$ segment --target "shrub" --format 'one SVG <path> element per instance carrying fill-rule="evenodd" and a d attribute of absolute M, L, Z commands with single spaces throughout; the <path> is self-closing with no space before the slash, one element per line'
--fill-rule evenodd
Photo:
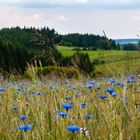
<path fill-rule="evenodd" d="M 52 66 L 48 66 L 46 67 L 41 68 L 43 67 L 41 67 L 35 68 L 36 73 L 36 77 L 41 78 L 45 76 L 52 76 L 64 78 L 73 78 L 78 79 L 80 75 L 78 71 L 78 70 L 73 67 L 66 67 Z M 32 79 L 32 74 L 30 74 L 26 72 L 25 74 L 27 75 L 25 76 L 31 79 Z M 28 71 L 27 69 L 26 71 Z"/>

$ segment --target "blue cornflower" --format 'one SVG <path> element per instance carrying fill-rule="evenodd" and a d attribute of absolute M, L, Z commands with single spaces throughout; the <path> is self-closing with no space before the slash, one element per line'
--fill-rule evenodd
<path fill-rule="evenodd" d="M 56 92 L 58 93 L 59 91 L 57 88 Z"/>
<path fill-rule="evenodd" d="M 115 84 L 114 82 L 114 85 L 118 85 L 118 87 L 121 83 L 120 82 L 116 82 Z"/>
<path fill-rule="evenodd" d="M 32 127 L 29 123 L 28 125 L 20 125 L 19 128 L 20 131 L 27 131 L 32 129 Z"/>
<path fill-rule="evenodd" d="M 120 83 L 120 86 L 123 87 L 125 85 L 122 83 Z"/>
<path fill-rule="evenodd" d="M 75 125 L 71 125 L 73 126 L 67 126 L 67 128 L 69 132 L 73 132 L 73 133 L 77 131 L 80 131 L 80 127 L 79 127 Z"/>
<path fill-rule="evenodd" d="M 77 93 L 74 95 L 77 97 L 81 96 Z"/>
<path fill-rule="evenodd" d="M 86 108 L 87 105 L 85 103 L 81 103 L 81 108 Z"/>
<path fill-rule="evenodd" d="M 65 83 L 63 84 L 68 84 L 69 81 L 67 80 L 63 82 Z"/>
<path fill-rule="evenodd" d="M 71 109 L 72 108 L 74 107 L 70 104 L 62 104 L 62 108 L 66 109 L 67 111 Z"/>
<path fill-rule="evenodd" d="M 50 89 L 53 89 L 53 86 L 51 84 Z"/>
<path fill-rule="evenodd" d="M 33 91 L 32 94 L 36 94 L 37 93 Z"/>
<path fill-rule="evenodd" d="M 17 91 L 21 91 L 21 88 L 18 88 Z"/>
<path fill-rule="evenodd" d="M 96 83 L 96 81 L 94 80 L 89 82 L 91 83 L 89 84 L 93 84 L 92 85 Z"/>
<path fill-rule="evenodd" d="M 20 120 L 25 121 L 27 120 L 27 116 L 22 116 L 21 115 Z"/>
<path fill-rule="evenodd" d="M 115 81 L 115 79 L 113 78 L 112 79 L 111 78 L 109 82 L 111 83 L 114 83 Z"/>
<path fill-rule="evenodd" d="M 118 96 L 116 93 L 112 93 L 111 96 L 115 97 Z"/>
<path fill-rule="evenodd" d="M 113 88 L 107 88 L 106 91 L 107 92 L 111 94 L 115 91 Z"/>
<path fill-rule="evenodd" d="M 135 83 L 136 81 L 135 80 L 127 79 L 127 83 Z"/>
<path fill-rule="evenodd" d="M 92 115 L 88 114 L 84 117 L 86 117 L 86 119 L 91 119 L 92 117 Z"/>
<path fill-rule="evenodd" d="M 134 79 L 135 77 L 135 75 L 130 76 L 131 79 Z"/>
<path fill-rule="evenodd" d="M 93 86 L 93 84 L 90 84 L 86 85 L 86 88 L 91 89 Z"/>
<path fill-rule="evenodd" d="M 43 94 L 39 92 L 38 93 L 37 95 L 40 96 Z"/>
<path fill-rule="evenodd" d="M 6 89 L 4 87 L 0 87 L 0 91 L 4 91 Z"/>
<path fill-rule="evenodd" d="M 66 117 L 67 116 L 67 112 L 59 112 L 58 115 L 60 117 Z"/>
<path fill-rule="evenodd" d="M 18 107 L 14 105 L 12 108 L 14 110 L 18 110 Z"/>
<path fill-rule="evenodd" d="M 108 97 L 106 95 L 102 95 L 98 97 L 101 99 L 106 99 Z"/>
<path fill-rule="evenodd" d="M 24 92 L 25 95 L 28 95 L 28 92 Z"/>

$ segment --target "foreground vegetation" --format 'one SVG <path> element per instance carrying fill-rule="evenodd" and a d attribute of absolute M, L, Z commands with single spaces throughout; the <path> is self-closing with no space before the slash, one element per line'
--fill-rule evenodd
<path fill-rule="evenodd" d="M 90 79 L 68 80 L 49 80 L 45 79 L 40 81 L 40 80 L 31 81 L 25 80 L 12 81 L 8 79 L 3 79 L 3 77 L 0 78 L 0 110 L 1 114 L 0 119 L 0 139 L 10 139 L 14 140 L 18 139 L 49 140 L 59 139 L 68 140 L 89 140 L 87 139 L 94 140 L 119 140 L 130 139 L 139 140 L 140 136 L 140 92 L 139 94 L 140 76 L 138 75 L 128 75 L 127 77 L 123 76 L 119 76 L 115 78 L 110 77 L 106 78 L 101 77 L 101 78 L 94 80 Z"/>

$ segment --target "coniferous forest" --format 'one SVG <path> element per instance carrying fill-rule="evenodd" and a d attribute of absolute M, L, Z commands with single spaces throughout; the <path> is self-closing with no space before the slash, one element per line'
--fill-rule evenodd
<path fill-rule="evenodd" d="M 70 66 L 75 65 L 72 60 L 78 57 L 79 61 L 78 60 L 77 64 L 80 68 L 81 69 L 87 73 L 89 73 L 93 70 L 92 63 L 89 58 L 88 54 L 79 53 L 79 52 L 70 57 L 63 57 L 61 53 L 57 51 L 56 47 L 54 46 L 59 45 L 72 47 L 71 46 L 86 48 L 92 48 L 95 50 L 99 49 L 103 50 L 107 50 L 118 49 L 118 47 L 113 40 L 107 38 L 102 36 L 89 34 L 77 34 L 79 33 L 63 35 L 57 33 L 54 29 L 46 28 L 45 27 L 40 29 L 32 28 L 25 28 L 15 27 L 13 28 L 4 28 L 0 30 L 0 66 L 1 70 L 9 72 L 12 71 L 17 71 L 21 73 L 22 73 L 26 70 L 27 63 L 33 63 L 36 59 L 36 61 L 40 61 L 43 67 L 46 66 Z M 86 68 L 89 67 L 89 69 Z"/>

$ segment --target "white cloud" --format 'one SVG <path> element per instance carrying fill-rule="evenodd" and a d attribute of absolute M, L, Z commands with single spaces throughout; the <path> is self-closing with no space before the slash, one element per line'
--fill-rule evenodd
<path fill-rule="evenodd" d="M 78 6 L 78 8 L 84 7 L 101 8 L 111 8 L 109 7 L 116 8 L 136 8 L 134 7 L 139 8 L 140 6 L 140 0 L 0 0 L 0 5 L 12 5 L 18 7 L 22 7 L 35 8 L 39 8 L 58 7 L 67 7 L 71 6 L 75 7 Z"/>
<path fill-rule="evenodd" d="M 131 4 L 139 2 L 139 0 L 98 0 L 98 2 L 107 3 L 111 3 L 118 4 L 116 3 L 123 4 Z"/>
<path fill-rule="evenodd" d="M 7 6 L 3 7 L 1 6 L 0 18 L 1 20 L 0 24 L 0 28 L 5 27 L 17 26 L 24 27 L 24 25 L 28 27 L 33 26 L 39 27 L 48 26 L 51 28 L 53 28 L 60 33 L 67 33 L 71 32 L 88 33 L 101 34 L 104 29 L 108 37 L 115 38 L 136 37 L 137 32 L 140 27 L 140 17 L 140 9 L 118 9 L 110 9 L 104 8 L 100 5 L 101 8 L 97 9 L 95 8 L 91 8 L 82 10 L 74 7 L 74 8 L 66 6 L 65 5 L 71 4 L 77 0 L 64 0 L 56 0 L 50 1 L 52 0 L 46 0 L 47 2 L 49 1 L 54 2 L 54 1 L 58 3 L 61 1 L 61 5 L 63 4 L 62 3 L 67 1 L 67 4 L 65 2 L 64 6 L 57 7 L 50 8 L 46 8 L 47 6 L 44 8 L 34 8 L 31 4 L 31 7 L 27 8 L 22 8 L 17 6 L 13 7 Z M 98 0 L 98 4 L 101 3 L 106 2 L 111 3 L 116 6 L 115 4 L 121 3 L 121 0 L 108 0 Z M 18 1 L 22 1 L 27 2 L 27 0 L 16 0 Z M 128 4 L 132 2 L 132 0 L 128 0 Z M 126 0 L 122 2 L 127 4 Z M 81 0 L 77 2 L 81 2 L 85 3 Z M 137 2 L 139 1 L 133 0 L 133 2 Z M 36 2 L 35 3 L 40 0 L 34 0 Z M 12 0 L 11 2 L 15 2 L 16 1 Z M 31 2 L 33 0 L 28 0 L 29 1 Z M 89 2 L 92 1 L 92 0 L 88 0 Z M 93 0 L 95 2 L 96 1 L 97 3 L 97 0 Z M 40 1 L 43 2 L 43 0 Z"/>
<path fill-rule="evenodd" d="M 63 21 L 67 21 L 69 19 L 67 18 L 63 15 L 62 14 L 58 16 L 58 20 Z"/>
<path fill-rule="evenodd" d="M 37 14 L 27 15 L 21 15 L 17 13 L 14 13 L 12 17 L 10 18 L 14 18 L 12 19 L 19 21 L 17 20 L 24 21 L 34 21 L 41 20 L 42 19 L 41 15 Z"/>
<path fill-rule="evenodd" d="M 48 0 L 48 3 L 59 4 L 68 4 L 81 3 L 87 3 L 89 1 L 87 0 Z M 43 1 L 44 0 L 42 0 L 42 1 Z"/>
<path fill-rule="evenodd" d="M 68 4 L 79 4 L 77 3 L 81 4 L 79 3 L 83 4 L 81 3 L 86 3 L 89 1 L 87 0 L 1 0 L 0 4 L 1 3 L 9 4 L 7 3 L 12 4 L 16 4 L 25 3 L 23 4 L 28 3 L 33 3 L 31 4 L 37 3 L 52 4 L 61 4 L 59 5 Z"/>

